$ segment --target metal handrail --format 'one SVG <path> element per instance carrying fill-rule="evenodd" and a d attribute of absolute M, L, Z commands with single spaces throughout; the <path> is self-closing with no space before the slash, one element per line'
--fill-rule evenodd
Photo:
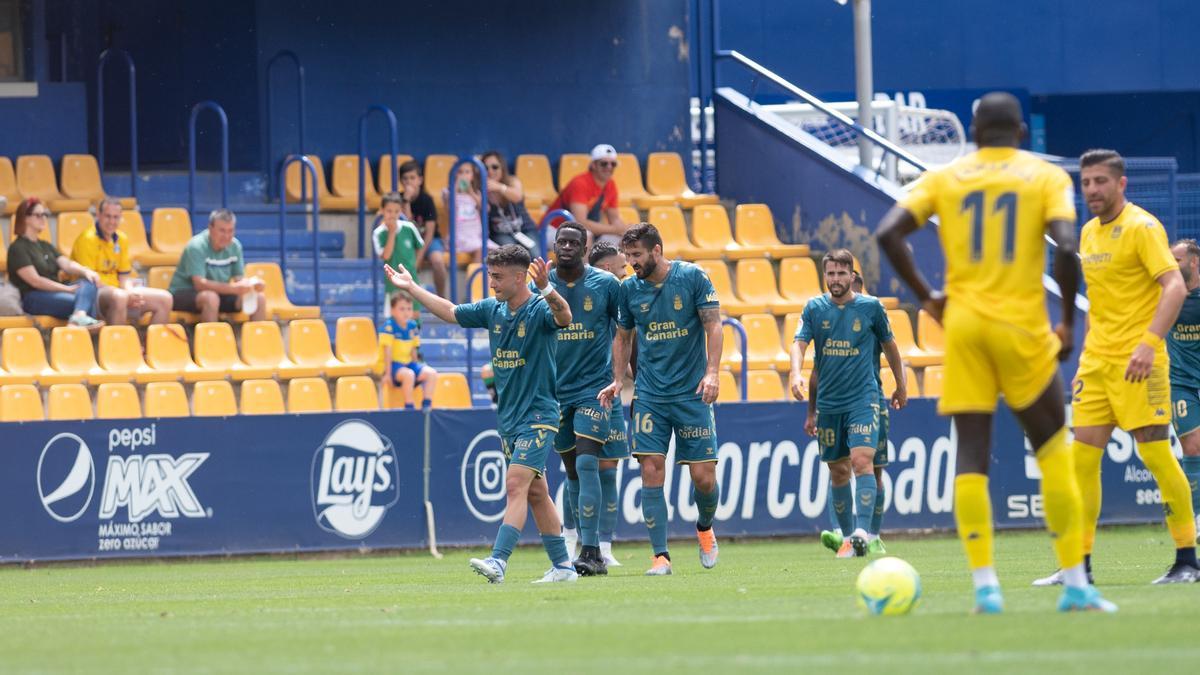
<path fill-rule="evenodd" d="M 267 171 L 269 179 L 276 176 L 271 171 L 271 138 L 272 120 L 271 116 L 273 97 L 271 85 L 271 69 L 278 60 L 285 59 L 292 61 L 296 68 L 298 89 L 298 155 L 304 155 L 306 105 L 305 100 L 305 72 L 302 62 L 296 53 L 290 50 L 280 50 L 266 63 L 265 86 L 265 147 L 263 168 Z M 282 174 L 278 174 L 279 182 L 273 183 L 268 179 L 268 189 L 273 197 L 282 199 L 280 193 L 282 189 Z M 304 193 L 306 184 L 302 180 L 301 191 L 301 203 L 307 199 Z"/>
<path fill-rule="evenodd" d="M 722 320 L 722 325 L 729 325 L 735 330 L 740 339 L 740 353 L 742 358 L 741 365 L 740 392 L 742 402 L 747 401 L 748 397 L 748 360 L 747 333 L 744 326 L 739 320 L 729 317 Z"/>
<path fill-rule="evenodd" d="M 228 208 L 229 156 L 229 141 L 228 118 L 222 106 L 210 99 L 196 104 L 191 111 L 188 127 L 189 176 L 188 181 L 188 213 L 190 218 L 195 212 L 195 183 L 197 158 L 196 153 L 196 126 L 199 115 L 205 110 L 210 110 L 217 114 L 221 129 L 221 208 Z"/>
<path fill-rule="evenodd" d="M 138 191 L 138 155 L 136 71 L 132 58 L 125 50 L 115 49 L 107 49 L 100 54 L 97 66 L 96 86 L 97 94 L 97 158 L 99 169 L 103 173 L 105 166 L 104 130 L 104 88 L 103 69 L 109 58 L 114 55 L 119 55 L 125 59 L 127 65 L 129 82 L 130 131 L 131 195 L 136 202 Z"/>
<path fill-rule="evenodd" d="M 358 226 L 360 235 L 365 235 L 366 183 L 367 164 L 368 160 L 366 153 L 366 125 L 372 112 L 379 112 L 384 114 L 388 122 L 389 128 L 389 137 L 392 160 L 392 188 L 394 192 L 397 188 L 398 176 L 395 158 L 398 153 L 398 128 L 397 119 L 394 113 L 389 107 L 379 104 L 372 104 L 359 116 L 359 138 L 358 153 L 359 157 L 358 214 Z M 358 246 L 358 258 L 364 257 L 364 236 L 360 236 Z"/>
<path fill-rule="evenodd" d="M 313 188 L 311 200 L 311 212 L 313 220 L 312 245 L 314 289 L 315 304 L 321 305 L 320 290 L 320 265 L 318 236 L 319 232 L 319 192 L 317 185 L 318 176 L 313 162 L 303 155 L 289 155 L 280 167 L 278 177 L 282 184 L 286 170 L 294 162 L 301 163 L 300 180 L 303 189 L 310 175 L 313 182 Z M 279 199 L 280 259 L 281 273 L 286 280 L 287 266 L 286 231 L 286 205 L 285 200 Z M 377 311 L 378 307 L 372 310 Z"/>
<path fill-rule="evenodd" d="M 466 359 L 468 386 L 474 373 L 473 367 L 472 340 L 472 328 L 465 328 L 466 342 Z M 483 270 L 482 266 L 472 271 L 466 278 L 467 289 L 466 302 L 469 303 L 474 302 L 473 295 L 473 282 L 475 278 L 480 276 Z M 486 283 L 484 285 L 481 300 L 487 296 Z"/>
<path fill-rule="evenodd" d="M 549 243 L 547 237 L 550 222 L 555 218 L 561 217 L 566 221 L 575 222 L 575 218 L 571 212 L 565 209 L 555 209 L 544 214 L 538 226 L 541 257 L 548 260 Z"/>
<path fill-rule="evenodd" d="M 481 194 L 480 215 L 482 232 L 481 253 L 481 265 L 482 273 L 486 279 L 487 271 L 486 253 L 490 236 L 488 211 L 487 174 L 482 161 L 470 156 L 458 160 L 450 169 L 448 177 L 448 194 L 445 200 L 448 212 L 448 240 L 451 302 L 457 302 L 457 267 L 456 232 L 455 175 L 462 164 L 473 163 L 479 172 L 481 183 Z"/>

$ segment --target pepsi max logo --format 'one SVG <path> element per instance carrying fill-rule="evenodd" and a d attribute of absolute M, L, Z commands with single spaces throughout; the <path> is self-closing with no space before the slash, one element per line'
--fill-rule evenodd
<path fill-rule="evenodd" d="M 76 521 L 90 505 L 95 489 L 95 468 L 90 449 L 80 437 L 70 433 L 60 433 L 52 438 L 43 449 L 37 466 L 37 478 L 39 497 L 46 512 L 55 520 L 65 523 Z"/>

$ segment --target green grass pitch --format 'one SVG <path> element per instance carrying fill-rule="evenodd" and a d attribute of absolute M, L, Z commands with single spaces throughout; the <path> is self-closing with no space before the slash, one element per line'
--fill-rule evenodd
<path fill-rule="evenodd" d="M 1103 529 L 1098 537 L 1097 574 L 1101 590 L 1121 607 L 1119 615 L 1059 615 L 1053 610 L 1059 589 L 1033 589 L 1028 582 L 1054 567 L 1048 541 L 1041 532 L 1000 533 L 997 561 L 1009 608 L 1004 616 L 968 617 L 972 589 L 958 541 L 949 536 L 887 539 L 889 552 L 910 561 L 922 575 L 925 596 L 914 614 L 904 617 L 865 617 L 855 605 L 853 585 L 863 560 L 837 561 L 813 539 L 722 543 L 720 565 L 710 572 L 700 568 L 694 542 L 673 542 L 675 575 L 667 578 L 641 577 L 650 560 L 644 544 L 619 545 L 616 554 L 625 564 L 607 577 L 550 586 L 530 585 L 549 566 L 540 548 L 523 548 L 514 553 L 504 585 L 490 586 L 467 567 L 467 559 L 483 551 L 450 550 L 442 561 L 423 554 L 113 564 L 0 569 L 0 672 L 225 673 L 425 672 L 448 673 L 810 672 L 819 668 L 870 668 L 874 672 L 1186 672 L 1200 657 L 1194 626 L 1200 613 L 1200 587 L 1150 587 L 1172 558 L 1172 545 L 1162 527 Z"/>

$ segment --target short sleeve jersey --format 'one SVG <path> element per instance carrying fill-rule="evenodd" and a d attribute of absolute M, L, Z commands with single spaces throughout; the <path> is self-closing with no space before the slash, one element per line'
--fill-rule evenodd
<path fill-rule="evenodd" d="M 402 326 L 393 318 L 389 317 L 380 329 L 379 333 L 382 343 L 390 342 L 391 359 L 394 363 L 407 365 L 415 361 L 420 342 L 420 323 L 415 319 L 410 319 Z"/>
<path fill-rule="evenodd" d="M 826 294 L 809 300 L 802 313 L 801 321 L 794 340 L 813 343 L 815 368 L 819 378 L 817 410 L 832 414 L 853 411 L 865 405 L 878 404 L 880 400 L 879 359 L 881 345 L 894 340 L 886 313 L 877 298 L 859 295 L 844 305 L 837 304 Z"/>
<path fill-rule="evenodd" d="M 33 265 L 39 276 L 50 279 L 57 279 L 59 271 L 57 260 L 61 253 L 52 244 L 39 239 L 31 240 L 23 236 L 19 236 L 11 243 L 8 251 L 7 266 L 9 280 L 18 290 L 22 294 L 29 292 L 33 288 L 18 275 L 18 270 Z"/>
<path fill-rule="evenodd" d="M 582 277 L 570 284 L 558 278 L 558 270 L 551 270 L 549 280 L 557 293 L 566 300 L 572 312 L 572 324 L 557 332 L 557 367 L 558 375 L 557 396 L 560 404 L 575 405 L 595 401 L 597 393 L 612 381 L 612 355 L 613 323 L 617 318 L 620 295 L 620 284 L 613 275 L 605 271 L 585 265 Z"/>
<path fill-rule="evenodd" d="M 609 208 L 616 208 L 618 204 L 618 189 L 614 180 L 610 179 L 603 188 L 599 186 L 590 172 L 585 172 L 572 178 L 547 211 L 558 209 L 569 209 L 571 203 L 582 203 L 586 205 L 588 210 L 587 217 L 591 220 L 599 221 L 603 210 Z"/>
<path fill-rule="evenodd" d="M 239 241 L 235 238 L 226 247 L 219 251 L 214 250 L 210 244 L 209 231 L 205 230 L 191 238 L 185 246 L 178 265 L 169 286 L 170 292 L 193 289 L 192 276 L 198 276 L 216 282 L 227 283 L 244 275 L 242 247 Z"/>
<path fill-rule="evenodd" d="M 1170 383 L 1172 387 L 1186 388 L 1195 391 L 1200 391 L 1200 287 L 1190 291 L 1186 297 L 1178 317 L 1167 336 L 1167 347 L 1170 364 Z"/>
<path fill-rule="evenodd" d="M 103 285 L 119 287 L 119 275 L 132 273 L 132 267 L 126 233 L 119 230 L 115 231 L 113 237 L 105 237 L 97 226 L 84 231 L 76 239 L 71 250 L 71 259 L 83 266 L 97 272 Z"/>
<path fill-rule="evenodd" d="M 399 219 L 392 252 L 389 258 L 385 261 L 394 268 L 398 269 L 401 265 L 412 273 L 416 274 L 416 259 L 417 251 L 425 244 L 415 224 L 403 219 Z M 373 238 L 374 251 L 377 257 L 381 255 L 385 248 L 388 236 L 388 229 L 386 223 L 380 222 L 373 232 Z M 387 293 L 394 293 L 397 289 L 385 275 Z"/>

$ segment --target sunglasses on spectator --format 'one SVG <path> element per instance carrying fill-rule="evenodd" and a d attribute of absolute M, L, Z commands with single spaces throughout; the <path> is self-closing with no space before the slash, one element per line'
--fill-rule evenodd
<path fill-rule="evenodd" d="M 34 211 L 29 213 L 29 217 L 38 218 L 46 218 L 50 216 L 50 211 Z"/>
<path fill-rule="evenodd" d="M 615 168 L 618 162 L 612 161 L 598 161 L 597 165 L 602 168 Z"/>
<path fill-rule="evenodd" d="M 501 168 L 499 164 L 489 164 L 485 166 L 489 170 L 500 170 Z"/>

